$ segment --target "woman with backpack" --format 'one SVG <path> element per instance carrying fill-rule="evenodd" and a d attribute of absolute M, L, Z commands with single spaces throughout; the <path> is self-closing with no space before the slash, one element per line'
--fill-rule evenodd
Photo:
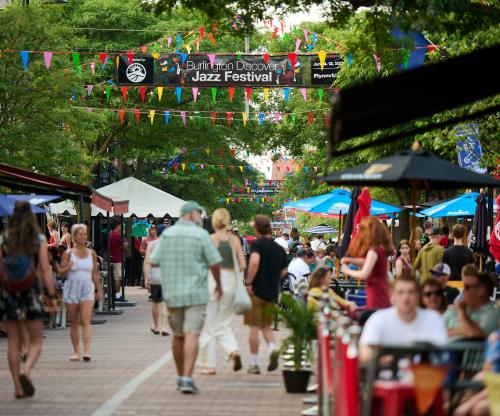
<path fill-rule="evenodd" d="M 71 233 L 73 244 L 73 248 L 69 249 L 64 253 L 61 261 L 60 272 L 61 276 L 67 276 L 67 280 L 64 286 L 63 293 L 63 301 L 67 308 L 71 324 L 71 338 L 73 349 L 73 353 L 68 360 L 72 361 L 80 361 L 81 358 L 87 362 L 91 360 L 90 351 L 91 329 L 91 316 L 95 301 L 101 299 L 102 295 L 102 290 L 98 270 L 98 264 L 96 255 L 94 251 L 86 247 L 87 239 L 87 226 L 83 224 L 76 224 L 72 226 Z M 83 354 L 80 358 L 80 324 L 82 328 L 83 348 Z"/>
<path fill-rule="evenodd" d="M 47 243 L 45 237 L 41 232 L 29 203 L 25 201 L 18 201 L 9 220 L 7 230 L 0 239 L 0 319 L 4 320 L 8 336 L 8 361 L 15 389 L 15 398 L 20 399 L 34 395 L 35 389 L 30 379 L 30 373 L 37 361 L 41 352 L 43 339 L 43 323 L 44 313 L 40 297 L 42 289 L 45 286 L 52 308 L 56 310 L 55 291 L 47 251 Z M 27 356 L 22 369 L 20 359 L 23 342 L 22 328 L 25 325 L 29 335 L 29 346 Z"/>

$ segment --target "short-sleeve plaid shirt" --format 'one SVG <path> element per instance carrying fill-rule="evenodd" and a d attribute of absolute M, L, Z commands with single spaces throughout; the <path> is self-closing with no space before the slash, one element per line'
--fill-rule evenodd
<path fill-rule="evenodd" d="M 207 304 L 208 299 L 208 267 L 219 263 L 223 260 L 206 230 L 189 221 L 180 220 L 173 226 L 163 232 L 152 254 L 151 263 L 159 265 L 161 271 L 162 289 L 162 294 L 168 306 L 173 308 Z"/>

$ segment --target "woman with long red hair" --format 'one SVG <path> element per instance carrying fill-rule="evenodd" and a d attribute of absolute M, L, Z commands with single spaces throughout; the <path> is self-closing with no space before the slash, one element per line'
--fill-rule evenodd
<path fill-rule="evenodd" d="M 366 280 L 367 309 L 371 309 L 386 308 L 391 306 L 388 273 L 388 256 L 394 252 L 390 235 L 386 227 L 375 217 L 371 216 L 363 219 L 360 223 L 356 234 L 351 243 L 346 256 L 341 259 L 341 271 L 346 275 L 356 279 L 362 279 Z M 353 270 L 348 265 L 351 264 L 357 266 L 359 270 Z"/>

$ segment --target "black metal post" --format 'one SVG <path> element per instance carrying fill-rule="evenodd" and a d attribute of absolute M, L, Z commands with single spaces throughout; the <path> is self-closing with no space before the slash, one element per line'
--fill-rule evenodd
<path fill-rule="evenodd" d="M 109 210 L 107 213 L 107 238 L 106 245 L 107 251 L 106 255 L 107 261 L 108 294 L 107 311 L 114 309 L 114 292 L 113 288 L 114 280 L 112 274 L 112 270 L 110 250 L 110 236 L 111 228 Z"/>
<path fill-rule="evenodd" d="M 121 294 L 122 302 L 125 302 L 125 259 L 124 250 L 124 246 L 122 243 L 121 258 Z M 124 235 L 123 237 L 124 229 L 124 220 L 123 213 L 120 217 L 121 223 L 122 237 L 122 241 L 124 242 Z"/>

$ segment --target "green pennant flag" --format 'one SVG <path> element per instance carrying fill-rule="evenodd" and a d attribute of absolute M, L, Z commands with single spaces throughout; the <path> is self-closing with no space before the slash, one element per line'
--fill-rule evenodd
<path fill-rule="evenodd" d="M 75 71 L 79 72 L 79 73 L 81 72 L 80 59 L 80 55 L 78 52 L 74 52 L 70 55 L 72 55 L 73 64 Z"/>
<path fill-rule="evenodd" d="M 242 57 L 242 53 L 240 52 L 238 52 L 236 58 L 237 60 L 241 60 Z"/>
<path fill-rule="evenodd" d="M 106 85 L 106 101 L 109 102 L 110 98 L 111 89 L 112 87 L 108 85 L 107 87 Z"/>
<path fill-rule="evenodd" d="M 409 58 L 409 54 L 410 54 L 409 50 L 405 49 L 404 48 L 402 52 L 403 56 L 403 67 L 406 71 L 408 68 Z"/>
<path fill-rule="evenodd" d="M 214 103 L 216 102 L 217 92 L 217 87 L 212 87 L 211 89 L 212 99 Z"/>
<path fill-rule="evenodd" d="M 324 101 L 323 100 L 324 91 L 323 88 L 320 88 L 317 90 L 320 102 Z"/>
<path fill-rule="evenodd" d="M 293 113 L 291 115 L 291 120 L 293 125 L 295 125 L 296 121 L 296 115 L 297 114 Z"/>
<path fill-rule="evenodd" d="M 286 41 L 288 37 L 288 34 L 289 33 L 285 32 L 282 37 L 282 42 L 285 42 Z"/>

